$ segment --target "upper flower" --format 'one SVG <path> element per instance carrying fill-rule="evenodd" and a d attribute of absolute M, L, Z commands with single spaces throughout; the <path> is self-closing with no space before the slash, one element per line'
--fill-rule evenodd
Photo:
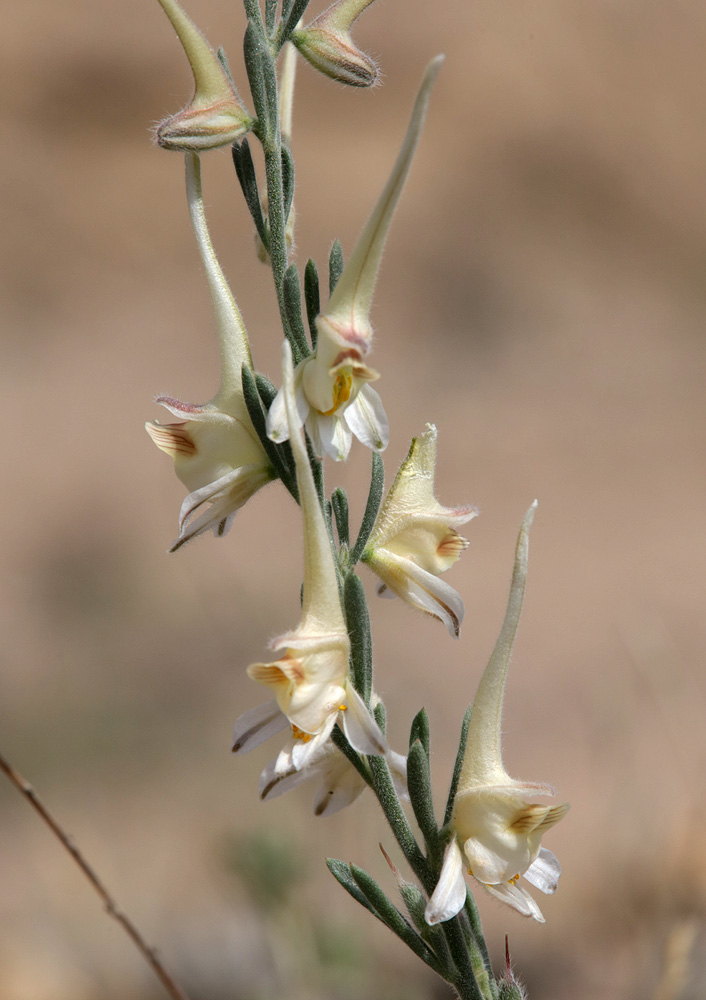
<path fill-rule="evenodd" d="M 195 90 L 190 103 L 182 110 L 157 126 L 156 137 L 158 144 L 167 149 L 198 152 L 229 144 L 241 138 L 252 126 L 253 120 L 242 105 L 231 81 L 219 59 L 201 32 L 186 14 L 176 0 L 159 0 L 179 38 L 189 61 L 194 78 Z"/>
<path fill-rule="evenodd" d="M 427 425 L 425 432 L 413 440 L 407 457 L 401 466 L 381 509 L 361 558 L 382 580 L 379 593 L 388 588 L 412 605 L 444 622 L 450 634 L 457 637 L 464 614 L 464 605 L 458 593 L 437 577 L 454 564 L 468 544 L 468 540 L 457 533 L 456 528 L 477 515 L 476 509 L 470 506 L 448 508 L 441 505 L 434 496 L 434 484 L 437 432 L 435 425 Z"/>
<path fill-rule="evenodd" d="M 348 742 L 362 754 L 385 754 L 386 748 L 384 737 L 348 678 L 350 644 L 342 610 L 336 569 L 331 544 L 318 497 L 301 430 L 297 423 L 294 393 L 294 377 L 289 344 L 285 341 L 283 347 L 283 389 L 304 525 L 305 554 L 301 620 L 297 629 L 273 641 L 270 647 L 283 653 L 276 662 L 252 664 L 248 669 L 248 676 L 272 689 L 279 707 L 291 724 L 295 743 L 292 760 L 299 770 L 314 756 L 328 738 L 333 727 L 340 716 Z"/>
<path fill-rule="evenodd" d="M 241 316 L 218 262 L 209 236 L 202 200 L 199 158 L 194 154 L 186 154 L 187 199 L 192 223 L 208 280 L 217 321 L 221 361 L 221 384 L 216 396 L 204 405 L 187 403 L 161 395 L 156 400 L 181 419 L 178 423 L 164 424 L 149 422 L 145 427 L 157 446 L 173 458 L 177 476 L 191 491 L 182 504 L 179 521 L 179 535 L 173 550 L 191 538 L 209 529 L 220 535 L 227 531 L 235 513 L 255 491 L 272 479 L 274 474 L 266 454 L 252 424 L 243 395 L 241 376 L 242 364 L 252 366 L 248 340 Z M 204 504 L 208 504 L 207 510 L 198 515 Z"/>
<path fill-rule="evenodd" d="M 429 925 L 450 919 L 462 908 L 466 895 L 463 867 L 492 895 L 507 903 L 522 914 L 543 923 L 544 919 L 535 899 L 517 882 L 521 876 L 545 893 L 554 893 L 561 870 L 557 858 L 540 844 L 543 834 L 564 816 L 569 807 L 566 803 L 555 805 L 535 802 L 538 797 L 553 796 L 553 790 L 550 785 L 513 780 L 505 771 L 501 753 L 501 719 L 505 682 L 521 611 L 527 571 L 529 532 L 536 508 L 536 501 L 526 514 L 519 533 L 508 605 L 500 635 L 480 683 L 473 705 L 462 767 L 451 820 L 453 837 L 446 851 L 439 882 L 428 904 L 425 916 Z"/>
<path fill-rule="evenodd" d="M 307 26 L 292 32 L 291 39 L 305 58 L 318 70 L 337 81 L 354 86 L 367 87 L 375 83 L 378 71 L 375 62 L 354 44 L 349 33 L 353 22 L 374 0 L 337 0 L 332 5 Z"/>
<path fill-rule="evenodd" d="M 317 340 L 316 353 L 299 364 L 295 372 L 296 427 L 305 424 L 318 454 L 327 453 L 337 461 L 345 460 L 349 453 L 353 435 L 372 450 L 385 450 L 389 437 L 388 421 L 379 396 L 370 385 L 379 375 L 364 363 L 372 342 L 372 328 L 369 317 L 374 289 L 386 236 L 420 136 L 433 84 L 444 57 L 438 56 L 427 67 L 414 107 L 403 145 L 388 181 L 344 269 L 324 311 L 316 318 Z M 269 411 L 267 427 L 269 437 L 276 442 L 286 440 L 289 433 L 281 390 Z"/>

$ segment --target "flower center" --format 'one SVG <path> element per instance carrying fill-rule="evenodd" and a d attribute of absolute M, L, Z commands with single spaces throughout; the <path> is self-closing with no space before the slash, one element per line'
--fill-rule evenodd
<path fill-rule="evenodd" d="M 332 415 L 342 403 L 346 403 L 350 397 L 352 386 L 352 375 L 350 370 L 342 369 L 337 373 L 333 388 L 333 405 L 328 411 L 320 411 L 324 416 Z"/>
<path fill-rule="evenodd" d="M 301 741 L 305 743 L 309 742 L 312 738 L 311 734 L 307 733 L 296 726 L 297 725 L 292 724 L 292 730 L 293 738 Z"/>

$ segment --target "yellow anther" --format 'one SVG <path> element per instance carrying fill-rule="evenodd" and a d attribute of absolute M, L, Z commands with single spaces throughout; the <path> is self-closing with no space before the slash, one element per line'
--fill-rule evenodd
<path fill-rule="evenodd" d="M 296 726 L 297 725 L 292 724 L 292 733 L 294 738 L 303 742 L 306 743 L 310 741 L 312 737 L 311 734 L 307 733 Z"/>
<path fill-rule="evenodd" d="M 331 415 L 337 410 L 341 403 L 347 402 L 350 396 L 352 387 L 352 376 L 350 371 L 340 370 L 337 374 L 333 389 L 333 401 L 334 405 L 327 411 L 319 411 L 325 416 Z"/>
<path fill-rule="evenodd" d="M 516 884 L 520 877 L 520 872 L 513 877 L 509 879 L 508 880 L 509 884 L 514 885 Z"/>
<path fill-rule="evenodd" d="M 337 707 L 340 711 L 344 711 L 347 710 L 347 706 L 345 704 L 341 704 Z"/>

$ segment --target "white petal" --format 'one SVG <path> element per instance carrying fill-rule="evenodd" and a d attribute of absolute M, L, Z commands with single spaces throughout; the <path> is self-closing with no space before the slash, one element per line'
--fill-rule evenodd
<path fill-rule="evenodd" d="M 277 761 L 271 761 L 261 774 L 259 782 L 259 792 L 261 800 L 268 800 L 279 796 L 289 791 L 303 781 L 311 777 L 311 773 L 307 770 L 300 771 L 293 768 L 287 771 L 278 774 Z"/>
<path fill-rule="evenodd" d="M 354 402 L 345 409 L 344 417 L 351 430 L 361 443 L 373 450 L 380 451 L 386 449 L 389 442 L 389 422 L 379 394 L 369 385 L 364 385 L 359 391 Z"/>
<path fill-rule="evenodd" d="M 409 794 L 407 786 L 407 757 L 389 749 L 386 758 L 395 789 L 399 798 L 409 801 Z"/>
<path fill-rule="evenodd" d="M 433 925 L 451 919 L 460 911 L 466 901 L 466 886 L 463 874 L 463 861 L 461 852 L 455 837 L 446 848 L 439 881 L 425 909 L 425 919 L 428 925 Z"/>
<path fill-rule="evenodd" d="M 363 754 L 381 756 L 386 754 L 388 750 L 387 742 L 377 723 L 370 713 L 361 697 L 349 682 L 345 694 L 347 709 L 342 714 L 342 724 L 345 735 L 348 741 L 354 749 Z"/>
<path fill-rule="evenodd" d="M 338 713 L 332 712 L 326 721 L 322 732 L 316 735 L 306 742 L 298 740 L 294 745 L 292 752 L 292 761 L 297 770 L 301 770 L 311 765 L 319 754 L 323 745 L 328 739 L 336 721 Z"/>
<path fill-rule="evenodd" d="M 317 791 L 314 801 L 314 812 L 316 816 L 327 816 L 332 815 L 353 802 L 367 786 L 364 781 L 355 769 L 340 752 L 336 751 L 340 761 L 334 757 L 325 773 L 324 780 Z"/>
<path fill-rule="evenodd" d="M 556 892 L 561 871 L 560 863 L 554 854 L 546 848 L 541 848 L 538 856 L 531 866 L 525 871 L 524 876 L 529 882 L 545 894 L 552 894 Z"/>
<path fill-rule="evenodd" d="M 540 923 L 544 924 L 545 920 L 536 902 L 524 888 L 506 882 L 496 885 L 489 885 L 482 883 L 488 893 L 513 908 L 523 916 L 531 917 Z"/>
<path fill-rule="evenodd" d="M 271 404 L 266 421 L 266 429 L 268 438 L 273 441 L 278 443 L 289 440 L 289 430 L 288 426 L 285 406 L 283 389 L 281 387 Z"/>
<path fill-rule="evenodd" d="M 463 601 L 457 591 L 438 577 L 421 568 L 411 559 L 401 556 L 385 548 L 375 552 L 368 564 L 371 569 L 383 576 L 389 588 L 395 590 L 399 597 L 421 610 L 443 621 L 451 637 L 458 638 L 465 611 Z"/>
<path fill-rule="evenodd" d="M 339 414 L 333 414 L 329 416 L 323 415 L 317 415 L 316 424 L 318 430 L 320 443 L 324 451 L 336 461 L 345 461 L 349 454 L 352 443 L 352 433 L 345 421 Z"/>
<path fill-rule="evenodd" d="M 272 441 L 279 443 L 289 440 L 290 434 L 286 411 L 284 396 L 284 389 L 280 388 L 271 405 L 267 416 L 266 425 L 267 435 Z M 301 386 L 301 379 L 296 376 L 301 366 L 297 366 L 294 372 L 295 384 L 295 399 L 298 427 L 302 427 L 308 415 L 309 405 L 303 394 Z"/>
<path fill-rule="evenodd" d="M 232 749 L 234 753 L 246 753 L 258 746 L 271 736 L 287 727 L 289 721 L 279 708 L 276 701 L 272 701 L 256 707 L 242 714 L 235 723 L 232 741 Z"/>
<path fill-rule="evenodd" d="M 478 839 L 474 837 L 466 840 L 463 845 L 463 851 L 473 876 L 483 884 L 503 882 L 516 873 L 508 870 L 508 861 L 497 853 L 489 848 Z"/>

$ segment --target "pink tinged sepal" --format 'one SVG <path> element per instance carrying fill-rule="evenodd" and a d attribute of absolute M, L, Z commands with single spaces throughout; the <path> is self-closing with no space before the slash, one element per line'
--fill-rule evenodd
<path fill-rule="evenodd" d="M 455 836 L 448 845 L 445 852 L 439 880 L 425 910 L 425 921 L 431 926 L 451 919 L 457 915 L 465 904 L 467 890 L 463 872 L 463 858 Z"/>
<path fill-rule="evenodd" d="M 204 36 L 187 15 L 176 0 L 159 0 L 178 36 L 190 64 L 194 79 L 194 94 L 189 104 L 182 110 L 159 124 L 155 133 L 157 143 L 165 149 L 188 152 L 201 152 L 231 143 L 242 137 L 252 126 L 253 120 L 243 106 L 223 66 Z"/>
<path fill-rule="evenodd" d="M 291 38 L 299 51 L 313 67 L 336 81 L 353 86 L 368 87 L 375 83 L 378 70 L 374 61 L 354 44 L 350 35 L 351 25 L 374 0 L 337 0 L 332 5 L 307 26 L 292 33 Z"/>
<path fill-rule="evenodd" d="M 232 741 L 232 753 L 246 753 L 254 749 L 272 736 L 288 727 L 289 723 L 281 711 L 276 701 L 272 700 L 245 712 L 237 720 L 234 726 Z"/>

